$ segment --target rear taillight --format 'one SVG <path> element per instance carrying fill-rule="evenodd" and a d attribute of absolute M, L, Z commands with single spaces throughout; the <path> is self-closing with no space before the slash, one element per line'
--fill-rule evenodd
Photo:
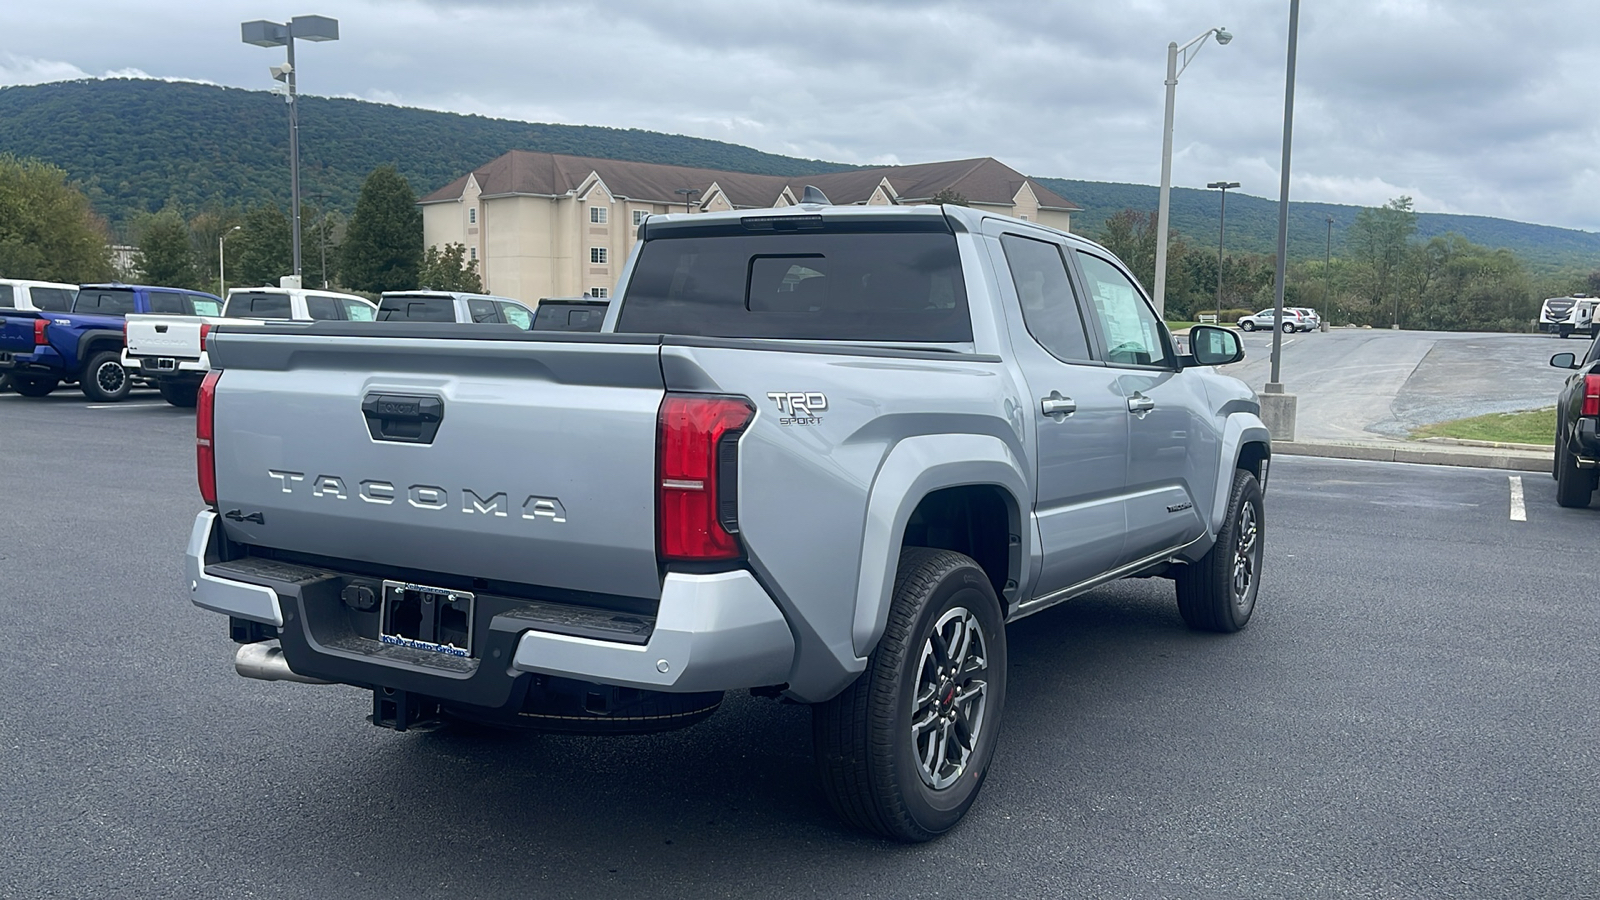
<path fill-rule="evenodd" d="M 737 440 L 755 413 L 752 405 L 743 397 L 690 394 L 667 394 L 659 412 L 658 457 L 658 550 L 662 560 L 687 561 L 736 559 L 742 553 L 737 535 Z"/>
<path fill-rule="evenodd" d="M 125 318 L 121 330 L 122 330 L 122 334 L 124 346 L 126 346 L 127 340 L 128 327 L 128 323 Z"/>
<path fill-rule="evenodd" d="M 1600 416 L 1600 375 L 1589 374 L 1584 377 L 1584 391 L 1581 415 L 1586 417 L 1593 416 Z"/>
<path fill-rule="evenodd" d="M 199 343 L 201 352 L 206 352 L 208 336 L 213 326 L 203 322 L 200 326 L 199 335 L 200 339 Z"/>
<path fill-rule="evenodd" d="M 48 326 L 48 320 L 42 319 L 35 319 L 34 330 L 34 340 L 35 346 L 44 346 L 48 344 L 46 336 L 46 330 Z"/>
<path fill-rule="evenodd" d="M 196 460 L 199 489 L 203 500 L 208 506 L 216 507 L 216 485 L 214 435 L 214 397 L 216 385 L 221 374 L 221 370 L 213 370 L 206 375 L 198 391 L 196 403 Z"/>

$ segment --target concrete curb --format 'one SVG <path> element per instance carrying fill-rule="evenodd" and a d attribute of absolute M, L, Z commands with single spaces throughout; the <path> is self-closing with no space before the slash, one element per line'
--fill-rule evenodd
<path fill-rule="evenodd" d="M 1456 446 L 1528 451 L 1553 453 L 1553 445 L 1532 444 L 1509 442 L 1499 442 L 1441 437 L 1421 438 L 1421 443 L 1440 444 Z"/>
<path fill-rule="evenodd" d="M 1553 451 L 1543 453 L 1508 451 L 1495 452 L 1486 448 L 1464 448 L 1456 450 L 1374 444 L 1348 444 L 1274 441 L 1272 447 L 1275 454 L 1331 458 L 1501 469 L 1518 471 L 1550 473 L 1553 466 Z"/>

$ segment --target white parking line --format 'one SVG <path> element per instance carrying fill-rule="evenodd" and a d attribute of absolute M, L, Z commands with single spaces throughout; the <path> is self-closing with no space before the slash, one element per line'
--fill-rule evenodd
<path fill-rule="evenodd" d="M 1510 521 L 1527 522 L 1524 498 L 1523 484 L 1521 475 L 1510 475 L 1509 479 L 1510 493 Z"/>
<path fill-rule="evenodd" d="M 131 409 L 157 407 L 162 403 L 148 402 L 139 403 L 141 402 L 125 403 L 99 404 L 88 404 L 83 408 L 92 409 Z"/>

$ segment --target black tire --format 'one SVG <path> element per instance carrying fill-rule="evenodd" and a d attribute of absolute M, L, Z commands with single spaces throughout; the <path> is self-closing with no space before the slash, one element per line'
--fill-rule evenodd
<path fill-rule="evenodd" d="M 1556 448 L 1556 465 L 1557 499 L 1558 505 L 1564 508 L 1589 508 L 1597 483 L 1597 472 L 1593 469 L 1582 469 L 1578 467 L 1576 458 L 1568 446 L 1565 437 L 1559 437 Z"/>
<path fill-rule="evenodd" d="M 79 386 L 85 397 L 96 402 L 118 402 L 125 398 L 131 388 L 131 380 L 127 372 L 121 365 L 119 352 L 112 350 L 105 350 L 92 354 L 83 371 Z"/>
<path fill-rule="evenodd" d="M 1180 567 L 1175 580 L 1179 610 L 1186 625 L 1193 630 L 1229 633 L 1239 631 L 1247 625 L 1253 615 L 1259 586 L 1265 529 L 1262 491 L 1254 473 L 1239 468 L 1235 473 L 1230 490 L 1227 515 L 1215 544 L 1200 561 Z"/>
<path fill-rule="evenodd" d="M 8 374 L 0 377 L 0 393 L 4 393 L 8 391 L 12 390 L 12 376 Z"/>
<path fill-rule="evenodd" d="M 1252 321 L 1246 320 L 1240 322 L 1240 329 L 1247 332 L 1253 332 L 1257 326 Z"/>
<path fill-rule="evenodd" d="M 1005 699 L 1006 639 L 1001 608 L 989 578 L 971 558 L 955 552 L 909 547 L 901 553 L 887 627 L 861 676 L 834 699 L 813 707 L 814 754 L 822 786 L 832 808 L 847 824 L 892 839 L 909 842 L 930 841 L 954 827 L 974 802 L 994 754 Z M 958 646 L 956 664 L 949 664 L 950 641 Z M 913 733 L 920 720 L 922 735 Z"/>
<path fill-rule="evenodd" d="M 43 397 L 53 392 L 59 385 L 59 380 L 54 378 L 16 375 L 11 375 L 11 386 L 19 394 L 26 397 Z"/>
<path fill-rule="evenodd" d="M 182 408 L 191 408 L 196 406 L 199 387 L 199 383 L 187 382 L 174 382 L 166 380 L 162 380 L 157 383 L 157 388 L 162 398 L 171 405 Z"/>

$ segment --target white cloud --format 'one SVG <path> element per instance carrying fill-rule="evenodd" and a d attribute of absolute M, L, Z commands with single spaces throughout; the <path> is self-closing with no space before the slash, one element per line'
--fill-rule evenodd
<path fill-rule="evenodd" d="M 33 58 L 0 51 L 0 86 L 37 84 L 86 78 L 88 74 L 76 66 L 66 62 Z"/>

